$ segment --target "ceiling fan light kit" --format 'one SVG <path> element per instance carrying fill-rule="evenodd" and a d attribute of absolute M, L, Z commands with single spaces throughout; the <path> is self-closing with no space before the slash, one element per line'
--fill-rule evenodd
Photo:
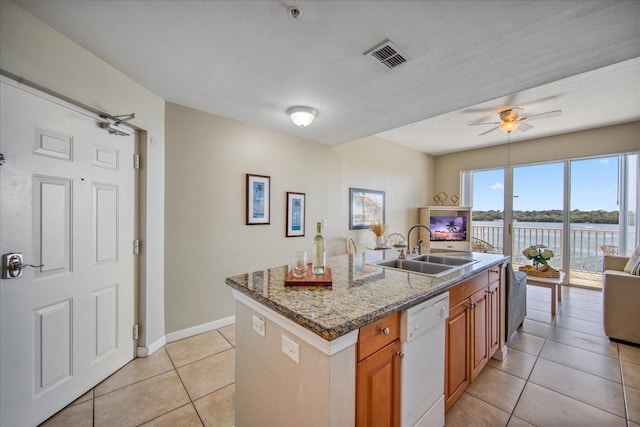
<path fill-rule="evenodd" d="M 499 125 L 499 128 L 503 131 L 507 133 L 509 133 L 517 129 L 519 124 L 518 122 L 514 121 L 505 121 Z"/>
<path fill-rule="evenodd" d="M 563 112 L 560 110 L 555 110 L 528 116 L 524 116 L 524 108 L 510 108 L 499 112 L 500 122 L 494 122 L 472 123 L 468 125 L 482 125 L 487 124 L 496 125 L 496 126 L 478 135 L 481 136 L 485 135 L 497 129 L 500 129 L 506 133 L 510 133 L 517 129 L 522 131 L 526 131 L 534 127 L 524 122 L 527 120 L 532 120 L 560 116 Z"/>
<path fill-rule="evenodd" d="M 310 125 L 318 114 L 317 110 L 311 107 L 303 106 L 294 106 L 287 109 L 287 113 L 290 117 L 291 121 L 297 126 L 304 127 Z"/>

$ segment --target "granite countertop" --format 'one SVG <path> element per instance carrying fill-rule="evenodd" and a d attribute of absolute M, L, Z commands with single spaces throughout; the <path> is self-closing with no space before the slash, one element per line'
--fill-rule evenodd
<path fill-rule="evenodd" d="M 285 265 L 226 278 L 227 285 L 318 335 L 324 339 L 330 341 L 394 312 L 406 309 L 446 290 L 461 281 L 491 267 L 507 261 L 509 257 L 501 255 L 478 253 L 465 253 L 479 262 L 436 278 L 379 267 L 367 263 L 397 258 L 398 254 L 395 249 L 381 251 L 366 251 L 351 255 L 342 255 L 330 258 L 327 262 L 332 271 L 333 286 L 285 286 L 284 281 L 289 267 Z M 446 255 L 439 251 L 438 255 Z"/>

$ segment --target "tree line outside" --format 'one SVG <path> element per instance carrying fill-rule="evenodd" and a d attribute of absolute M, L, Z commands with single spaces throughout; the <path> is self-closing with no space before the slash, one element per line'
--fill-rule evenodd
<path fill-rule="evenodd" d="M 594 210 L 590 211 L 581 211 L 576 209 L 570 212 L 570 223 L 577 223 L 619 224 L 619 211 Z M 521 222 L 537 222 L 548 223 L 554 222 L 562 223 L 563 210 L 543 210 L 541 211 L 514 211 L 513 216 L 514 219 Z M 503 219 L 503 212 L 496 210 L 480 211 L 472 210 L 472 217 L 473 221 L 498 221 Z"/>

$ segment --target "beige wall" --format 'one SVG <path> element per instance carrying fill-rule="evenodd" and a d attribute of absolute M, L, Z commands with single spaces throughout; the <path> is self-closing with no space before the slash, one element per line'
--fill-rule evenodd
<path fill-rule="evenodd" d="M 509 164 L 518 165 L 563 160 L 573 158 L 601 156 L 605 155 L 622 153 L 640 150 L 640 120 L 635 122 L 531 140 L 504 145 L 495 146 L 439 156 L 435 158 L 435 187 L 438 191 L 443 190 L 450 194 L 460 194 L 460 171 L 486 169 L 503 167 Z"/>
<path fill-rule="evenodd" d="M 430 156 L 379 138 L 371 137 L 333 147 L 252 125 L 195 110 L 175 104 L 166 103 L 166 262 L 165 269 L 166 331 L 170 333 L 233 316 L 234 308 L 230 290 L 224 283 L 226 277 L 271 266 L 287 264 L 295 250 L 311 251 L 316 221 L 327 218 L 328 226 L 324 231 L 329 255 L 345 253 L 345 238 L 349 233 L 364 244 L 373 244 L 373 234 L 367 230 L 348 230 L 348 202 L 349 186 L 386 191 L 387 221 L 392 230 L 404 233 L 417 219 L 416 206 L 424 203 L 432 188 L 433 161 Z M 245 225 L 245 173 L 271 176 L 271 225 Z M 306 236 L 293 238 L 285 238 L 286 191 L 306 193 Z"/>
<path fill-rule="evenodd" d="M 140 258 L 140 308 L 139 319 L 142 328 L 139 345 L 146 346 L 164 338 L 164 267 L 164 228 L 164 101 L 117 70 L 7 0 L 0 0 L 0 69 L 5 74 L 14 76 L 36 84 L 95 110 L 115 115 L 135 112 L 137 117 L 130 123 L 146 131 L 141 133 L 138 145 L 140 150 L 145 156 L 140 177 L 143 192 L 141 196 L 141 222 L 140 235 L 143 240 L 143 251 Z"/>

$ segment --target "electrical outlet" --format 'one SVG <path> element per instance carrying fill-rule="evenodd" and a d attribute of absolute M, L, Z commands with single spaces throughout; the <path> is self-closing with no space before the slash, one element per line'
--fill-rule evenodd
<path fill-rule="evenodd" d="M 326 219 L 322 219 L 322 227 L 325 228 L 326 228 L 328 224 L 328 220 Z"/>
<path fill-rule="evenodd" d="M 282 349 L 283 353 L 293 360 L 295 363 L 299 364 L 300 362 L 299 345 L 286 336 L 282 334 Z"/>
<path fill-rule="evenodd" d="M 264 320 L 255 315 L 253 315 L 252 319 L 252 323 L 254 331 L 260 335 L 260 336 L 265 337 L 265 324 Z"/>

